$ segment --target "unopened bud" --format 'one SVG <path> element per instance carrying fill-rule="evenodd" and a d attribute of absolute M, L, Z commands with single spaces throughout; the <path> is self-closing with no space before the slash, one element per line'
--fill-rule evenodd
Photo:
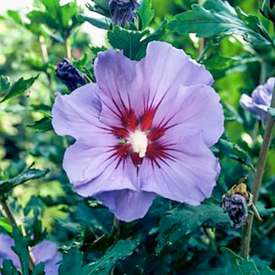
<path fill-rule="evenodd" d="M 79 87 L 85 84 L 86 84 L 86 80 L 85 75 L 72 65 L 68 59 L 64 58 L 62 62 L 57 63 L 56 72 L 57 77 L 72 91 Z"/>
<path fill-rule="evenodd" d="M 120 23 L 123 28 L 127 21 L 133 23 L 136 15 L 136 10 L 139 6 L 138 2 L 134 0 L 109 0 L 110 11 L 113 23 L 116 24 Z"/>

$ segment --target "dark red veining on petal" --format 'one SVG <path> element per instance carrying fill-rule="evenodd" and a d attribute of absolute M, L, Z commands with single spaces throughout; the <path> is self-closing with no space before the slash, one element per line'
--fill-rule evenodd
<path fill-rule="evenodd" d="M 123 108 L 121 111 L 116 103 L 115 105 L 117 109 L 121 123 L 120 127 L 112 127 L 112 132 L 118 139 L 118 144 L 113 147 L 114 154 L 111 156 L 118 160 L 118 166 L 122 161 L 123 163 L 130 157 L 134 165 L 138 167 L 141 165 L 143 158 L 140 158 L 138 153 L 133 152 L 132 146 L 128 140 L 131 134 L 138 130 L 145 132 L 148 140 L 148 144 L 145 157 L 151 160 L 151 162 L 159 167 L 161 163 L 166 163 L 168 166 L 167 160 L 173 160 L 173 156 L 171 154 L 171 145 L 161 143 L 159 139 L 164 136 L 166 131 L 175 125 L 169 126 L 168 125 L 171 119 L 172 118 L 165 118 L 161 121 L 159 125 L 153 127 L 153 122 L 158 106 L 155 109 L 151 106 L 147 109 L 144 112 L 139 118 L 132 109 L 127 109 L 121 100 Z"/>
<path fill-rule="evenodd" d="M 138 153 L 132 152 L 131 154 L 131 158 L 133 162 L 133 163 L 136 167 L 140 166 L 141 162 L 142 164 L 142 160 L 139 156 Z"/>
<path fill-rule="evenodd" d="M 141 131 L 145 131 L 149 130 L 152 126 L 153 121 L 156 111 L 156 109 L 148 109 L 150 110 L 145 110 L 144 114 L 141 117 L 139 122 L 140 124 L 140 129 Z"/>
<path fill-rule="evenodd" d="M 129 131 L 127 129 L 120 127 L 113 127 L 112 132 L 114 135 L 120 139 L 124 138 L 128 138 L 129 136 Z"/>

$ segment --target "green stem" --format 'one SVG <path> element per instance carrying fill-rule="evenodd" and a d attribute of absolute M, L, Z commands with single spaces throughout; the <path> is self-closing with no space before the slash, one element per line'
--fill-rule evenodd
<path fill-rule="evenodd" d="M 259 157 L 259 161 L 254 174 L 254 178 L 252 187 L 253 203 L 256 205 L 261 185 L 268 152 L 271 142 L 273 133 L 274 125 L 275 124 L 274 119 L 269 113 L 268 115 L 267 122 L 262 145 Z M 253 214 L 250 214 L 248 220 L 245 225 L 243 231 L 242 243 L 241 248 L 241 255 L 246 258 L 249 257 L 250 244 L 252 227 L 254 217 Z M 274 85 L 271 103 L 271 107 L 274 108 L 275 106 L 275 85 Z"/>
<path fill-rule="evenodd" d="M 18 224 L 15 218 L 10 209 L 9 205 L 7 203 L 6 199 L 5 199 L 1 201 L 1 205 L 5 214 L 12 225 L 18 227 Z M 35 260 L 31 247 L 28 247 L 30 260 L 29 267 L 32 272 L 33 269 L 35 264 Z M 23 231 L 23 235 L 25 235 L 24 233 Z"/>
<path fill-rule="evenodd" d="M 1 207 L 2 205 L 3 210 L 7 217 L 9 221 L 12 225 L 17 227 L 18 226 L 16 221 L 11 211 L 9 206 L 8 205 L 6 200 L 2 200 L 1 203 Z"/>
<path fill-rule="evenodd" d="M 48 53 L 46 43 L 45 45 L 45 40 L 44 36 L 40 35 L 39 34 L 39 39 L 40 47 L 42 55 L 43 61 L 44 63 L 48 63 L 49 61 Z"/>
<path fill-rule="evenodd" d="M 65 50 L 66 56 L 69 60 L 70 59 L 72 58 L 71 51 L 71 47 L 69 42 L 69 38 L 66 38 L 65 41 Z"/>

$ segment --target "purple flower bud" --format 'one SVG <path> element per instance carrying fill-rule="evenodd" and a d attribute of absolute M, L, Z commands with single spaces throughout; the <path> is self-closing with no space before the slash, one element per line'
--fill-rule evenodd
<path fill-rule="evenodd" d="M 249 111 L 256 116 L 257 119 L 260 120 L 266 121 L 267 117 L 267 112 L 271 104 L 271 100 L 274 84 L 274 78 L 273 77 L 268 79 L 267 83 L 263 85 L 259 85 L 252 93 L 251 97 L 245 94 L 242 95 L 240 101 L 241 106 L 246 110 Z"/>
<path fill-rule="evenodd" d="M 247 201 L 245 197 L 239 194 L 234 194 L 230 196 L 225 196 L 223 197 L 222 206 L 223 210 L 228 213 L 231 220 L 233 221 L 234 225 L 233 225 L 235 229 L 238 229 L 243 226 L 248 218 Z"/>
<path fill-rule="evenodd" d="M 82 86 L 82 85 L 86 84 L 86 82 L 85 75 L 73 66 L 68 59 L 64 58 L 62 62 L 57 63 L 56 72 L 57 77 L 72 91 L 78 88 L 78 85 Z"/>
<path fill-rule="evenodd" d="M 109 0 L 109 3 L 112 20 L 114 24 L 116 24 L 120 23 L 123 28 L 126 23 L 127 22 L 134 22 L 134 19 L 136 15 L 136 10 L 139 6 L 139 4 L 134 0 Z"/>

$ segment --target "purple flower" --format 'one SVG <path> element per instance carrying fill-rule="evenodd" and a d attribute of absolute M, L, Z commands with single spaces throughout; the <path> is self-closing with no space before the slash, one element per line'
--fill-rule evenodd
<path fill-rule="evenodd" d="M 134 0 L 109 0 L 109 3 L 112 20 L 114 24 L 116 24 L 120 23 L 123 28 L 127 21 L 133 23 L 136 15 L 136 10 L 139 6 L 139 4 Z"/>
<path fill-rule="evenodd" d="M 108 206 L 119 220 L 130 221 L 141 218 L 145 215 L 157 194 L 169 199 L 198 206 L 201 201 L 210 196 L 220 170 L 218 162 L 209 148 L 216 143 L 223 132 L 224 117 L 218 94 L 210 86 L 214 80 L 204 66 L 198 64 L 183 52 L 164 42 L 152 42 L 148 45 L 146 57 L 138 62 L 130 60 L 120 52 L 111 49 L 98 55 L 95 65 L 96 84 L 88 84 L 67 95 L 58 94 L 53 109 L 53 127 L 58 135 L 69 135 L 75 138 L 76 142 L 68 148 L 64 156 L 63 167 L 76 190 L 82 196 L 93 196 Z"/>
<path fill-rule="evenodd" d="M 46 275 L 57 275 L 58 271 L 59 265 L 57 264 L 62 258 L 60 254 L 57 249 L 57 245 L 50 241 L 45 240 L 33 248 L 33 254 L 37 265 L 41 262 L 45 262 L 45 269 Z M 11 259 L 13 262 L 16 268 L 20 268 L 20 262 L 18 257 L 11 248 L 14 244 L 14 240 L 8 236 L 4 235 L 5 234 L 0 234 L 0 267 L 4 259 Z"/>
<path fill-rule="evenodd" d="M 73 66 L 68 59 L 64 58 L 63 61 L 56 64 L 56 74 L 59 79 L 72 91 L 76 89 L 79 85 L 81 86 L 85 84 L 86 82 L 85 75 Z"/>
<path fill-rule="evenodd" d="M 246 198 L 243 196 L 239 194 L 234 194 L 230 196 L 224 196 L 223 199 L 222 206 L 224 210 L 224 212 L 227 212 L 230 218 L 233 222 L 234 224 L 234 228 L 237 229 L 241 228 L 244 225 L 248 218 L 248 211 L 247 207 L 248 207 Z"/>
<path fill-rule="evenodd" d="M 267 117 L 267 112 L 271 104 L 271 100 L 274 84 L 274 80 L 275 78 L 271 77 L 273 78 L 269 78 L 266 84 L 257 86 L 257 88 L 252 92 L 252 96 L 250 98 L 248 95 L 244 94 L 241 96 L 240 103 L 243 108 L 248 111 L 255 115 L 258 120 L 262 120 L 266 121 Z"/>

